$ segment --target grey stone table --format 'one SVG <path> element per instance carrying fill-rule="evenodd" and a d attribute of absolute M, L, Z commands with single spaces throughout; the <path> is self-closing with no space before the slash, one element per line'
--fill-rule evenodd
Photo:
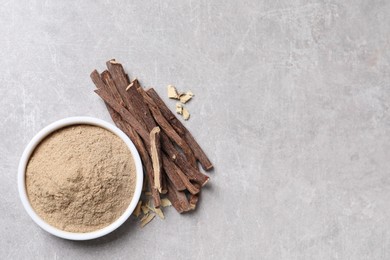
<path fill-rule="evenodd" d="M 0 130 L 0 259 L 390 259 L 390 1 L 234 1 L 30 1 L 24 0 L 0 2 L 0 116 L 2 124 Z M 142 230 L 134 220 L 129 220 L 117 231 L 101 239 L 85 242 L 66 241 L 49 235 L 32 222 L 19 201 L 16 180 L 18 161 L 25 146 L 37 131 L 51 122 L 68 116 L 85 115 L 111 121 L 104 105 L 93 92 L 89 74 L 95 68 L 102 70 L 106 60 L 113 57 L 123 62 L 132 77 L 138 77 L 144 85 L 155 87 L 173 109 L 174 103 L 165 97 L 166 84 L 175 84 L 181 89 L 190 89 L 197 95 L 188 107 L 193 116 L 186 124 L 215 164 L 215 171 L 211 173 L 211 183 L 203 193 L 199 209 L 192 214 L 179 215 L 172 208 L 166 211 L 166 221 L 155 220 Z"/>

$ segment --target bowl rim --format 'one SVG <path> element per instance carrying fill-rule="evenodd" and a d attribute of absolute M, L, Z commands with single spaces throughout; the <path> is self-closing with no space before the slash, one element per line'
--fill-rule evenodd
<path fill-rule="evenodd" d="M 26 147 L 19 162 L 18 173 L 18 185 L 19 195 L 23 205 L 28 214 L 33 220 L 37 224 L 46 231 L 58 237 L 70 240 L 88 240 L 101 237 L 113 231 L 123 224 L 130 216 L 133 212 L 140 198 L 143 184 L 143 168 L 139 154 L 134 144 L 124 132 L 115 126 L 103 120 L 97 118 L 84 116 L 78 116 L 76 117 L 69 117 L 54 122 L 45 127 L 35 135 Z M 40 144 L 42 140 L 55 131 L 68 126 L 75 125 L 81 125 L 83 124 L 92 125 L 104 128 L 118 136 L 128 147 L 132 154 L 136 168 L 136 185 L 133 197 L 129 205 L 122 215 L 119 218 L 109 225 L 101 229 L 95 231 L 84 233 L 66 232 L 68 231 L 61 230 L 45 222 L 33 209 L 28 198 L 25 183 L 26 167 L 31 155 L 36 147 Z"/>

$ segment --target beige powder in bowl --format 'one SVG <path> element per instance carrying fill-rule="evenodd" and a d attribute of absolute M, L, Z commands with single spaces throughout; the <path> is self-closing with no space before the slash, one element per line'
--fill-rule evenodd
<path fill-rule="evenodd" d="M 56 228 L 70 232 L 82 233 L 96 231 L 109 225 L 121 216 L 129 205 L 134 194 L 136 183 L 136 170 L 134 160 L 128 147 L 118 136 L 103 128 L 90 125 L 75 125 L 60 129 L 46 137 L 35 149 L 28 163 L 26 171 L 26 187 L 28 198 L 34 211 L 45 221 Z"/>

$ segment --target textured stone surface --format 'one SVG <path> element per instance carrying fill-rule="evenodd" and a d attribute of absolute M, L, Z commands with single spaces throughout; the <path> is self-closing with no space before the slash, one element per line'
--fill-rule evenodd
<path fill-rule="evenodd" d="M 0 116 L 2 123 L 0 130 L 0 259 L 8 259 L 175 259 L 390 259 L 390 20 L 390 1 L 180 1 L 23 1 L 0 2 L 0 99 Z M 18 197 L 16 179 L 18 161 L 24 148 L 35 133 L 51 122 L 68 116 L 85 115 L 111 120 L 103 104 L 93 92 L 89 74 L 94 68 L 103 69 L 105 60 L 113 57 L 123 62 L 133 78 L 138 77 L 145 86 L 154 86 L 165 98 L 165 85 L 172 84 L 183 90 L 191 89 L 197 96 L 187 105 L 193 117 L 186 124 L 209 155 L 216 167 L 212 175 L 211 184 L 204 192 L 200 207 L 195 213 L 181 216 L 168 209 L 166 221 L 155 220 L 142 230 L 131 219 L 116 232 L 99 240 L 86 242 L 70 242 L 51 236 L 34 224 L 22 207 Z M 165 99 L 173 110 L 175 102 Z"/>

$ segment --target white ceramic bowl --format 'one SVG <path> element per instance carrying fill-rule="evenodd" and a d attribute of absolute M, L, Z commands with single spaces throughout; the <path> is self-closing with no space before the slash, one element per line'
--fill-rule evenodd
<path fill-rule="evenodd" d="M 127 220 L 134 210 L 140 198 L 143 182 L 143 170 L 141 160 L 138 152 L 132 141 L 117 127 L 105 121 L 96 118 L 88 117 L 70 117 L 55 122 L 42 129 L 30 142 L 25 149 L 19 164 L 18 175 L 18 184 L 19 194 L 25 209 L 30 216 L 41 228 L 54 235 L 65 239 L 76 240 L 87 240 L 101 237 L 115 230 Z M 41 218 L 33 209 L 27 196 L 25 181 L 25 173 L 27 164 L 32 153 L 37 145 L 46 137 L 53 132 L 64 127 L 79 124 L 86 124 L 98 126 L 108 130 L 115 134 L 124 141 L 132 153 L 136 168 L 136 185 L 134 195 L 128 207 L 122 215 L 113 223 L 106 227 L 96 231 L 85 233 L 74 233 L 61 230 L 50 225 Z"/>

